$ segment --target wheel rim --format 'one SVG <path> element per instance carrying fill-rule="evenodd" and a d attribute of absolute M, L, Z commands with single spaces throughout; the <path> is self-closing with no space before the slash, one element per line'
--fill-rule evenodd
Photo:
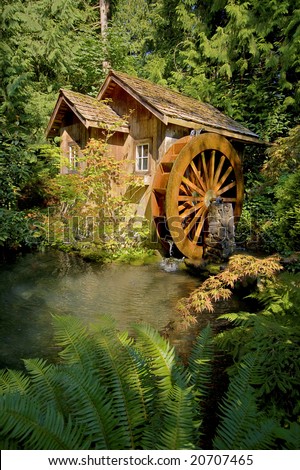
<path fill-rule="evenodd" d="M 169 242 L 171 241 L 170 235 L 166 223 L 166 206 L 165 202 L 166 196 L 166 191 L 168 180 L 173 164 L 180 152 L 187 143 L 191 141 L 191 136 L 185 136 L 175 141 L 163 156 L 158 164 L 152 185 L 151 206 L 151 211 L 157 234 L 163 247 L 168 254 L 170 251 L 170 246 Z"/>
<path fill-rule="evenodd" d="M 166 213 L 169 230 L 175 244 L 182 254 L 190 258 L 202 258 L 207 222 L 207 216 L 210 204 L 219 197 L 225 202 L 232 202 L 234 209 L 235 220 L 240 216 L 243 194 L 243 182 L 241 162 L 233 146 L 223 137 L 217 134 L 207 133 L 196 137 L 180 152 L 173 166 L 168 182 L 166 197 Z"/>

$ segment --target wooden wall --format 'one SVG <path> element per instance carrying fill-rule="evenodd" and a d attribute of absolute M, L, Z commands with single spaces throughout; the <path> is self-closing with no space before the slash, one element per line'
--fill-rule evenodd
<path fill-rule="evenodd" d="M 124 161 L 125 170 L 130 173 L 135 172 L 135 164 L 136 144 L 145 142 L 149 143 L 150 149 L 150 171 L 136 176 L 141 179 L 142 188 L 137 192 L 133 194 L 132 201 L 136 208 L 136 214 L 142 216 L 146 214 L 150 217 L 150 201 L 152 182 L 158 163 L 170 146 L 178 139 L 189 134 L 190 129 L 174 125 L 166 125 L 156 116 L 132 97 L 129 93 L 117 86 L 112 91 L 110 106 L 121 116 L 127 116 L 129 124 L 129 133 L 115 132 L 108 142 L 109 146 L 109 150 L 116 159 Z M 68 157 L 69 144 L 76 142 L 82 150 L 90 138 L 99 139 L 103 137 L 103 130 L 96 128 L 92 128 L 86 129 L 82 122 L 72 113 L 67 114 L 61 130 L 61 148 L 64 155 Z M 62 165 L 62 172 L 67 174 L 68 170 L 66 165 Z M 124 194 L 129 188 L 123 188 Z"/>

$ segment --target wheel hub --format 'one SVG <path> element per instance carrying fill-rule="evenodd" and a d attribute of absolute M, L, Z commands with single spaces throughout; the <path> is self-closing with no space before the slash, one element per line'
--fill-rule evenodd
<path fill-rule="evenodd" d="M 209 189 L 205 194 L 204 199 L 204 203 L 207 208 L 210 206 L 212 200 L 216 199 L 217 194 L 211 189 Z"/>

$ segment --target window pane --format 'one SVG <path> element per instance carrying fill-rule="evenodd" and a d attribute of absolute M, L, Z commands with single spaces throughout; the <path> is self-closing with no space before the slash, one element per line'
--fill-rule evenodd
<path fill-rule="evenodd" d="M 143 155 L 144 157 L 148 157 L 149 149 L 149 148 L 148 144 L 144 145 L 143 146 Z"/>
<path fill-rule="evenodd" d="M 143 164 L 143 168 L 141 168 L 145 171 L 148 170 L 148 158 L 143 158 L 142 162 Z"/>
<path fill-rule="evenodd" d="M 148 171 L 149 167 L 149 144 L 141 144 L 136 146 L 136 170 L 139 171 Z"/>
<path fill-rule="evenodd" d="M 71 169 L 75 169 L 75 168 L 79 167 L 78 156 L 78 148 L 74 145 L 69 145 L 69 165 Z"/>

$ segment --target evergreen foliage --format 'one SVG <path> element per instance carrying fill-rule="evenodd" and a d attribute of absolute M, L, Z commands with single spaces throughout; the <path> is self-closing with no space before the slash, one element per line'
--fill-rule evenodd
<path fill-rule="evenodd" d="M 149 325 L 136 325 L 134 338 L 119 332 L 110 317 L 102 316 L 102 322 L 88 330 L 79 320 L 68 317 L 54 317 L 56 344 L 61 347 L 60 356 L 61 360 L 53 365 L 42 359 L 30 359 L 24 361 L 26 372 L 2 371 L 0 375 L 0 449 L 193 449 L 200 447 L 205 403 L 211 388 L 211 362 L 213 358 L 213 341 L 210 327 L 206 327 L 197 337 L 188 365 L 183 366 L 172 347 Z M 291 413 L 284 401 L 286 392 L 295 403 L 299 399 L 296 383 L 290 382 L 289 390 L 272 391 L 272 402 L 269 406 L 261 407 L 268 394 L 258 380 L 266 355 L 266 349 L 261 348 L 253 352 L 256 330 L 252 337 L 248 332 L 249 350 L 236 362 L 227 393 L 220 405 L 221 420 L 217 428 L 213 444 L 214 449 L 242 449 L 297 448 L 299 432 L 295 417 L 299 411 L 296 407 Z M 274 364 L 280 358 L 275 354 L 270 354 L 269 362 Z M 223 338 L 217 340 L 222 341 L 229 347 L 231 341 Z M 264 337 L 265 348 L 269 344 Z M 290 359 L 293 352 L 288 351 Z"/>
<path fill-rule="evenodd" d="M 9 161 L 18 152 L 23 162 L 27 162 L 33 143 L 44 144 L 44 131 L 60 87 L 69 87 L 80 92 L 95 95 L 106 74 L 102 64 L 107 60 L 113 68 L 144 77 L 210 103 L 239 121 L 243 122 L 268 141 L 285 135 L 299 120 L 299 10 L 292 0 L 279 1 L 237 0 L 216 0 L 209 2 L 198 0 L 115 1 L 110 3 L 109 28 L 104 38 L 100 33 L 99 1 L 93 0 L 60 0 L 14 1 L 2 0 L 1 7 L 0 77 L 0 116 L 3 133 L 23 133 L 22 144 L 5 146 L 5 152 Z M 272 207 L 279 194 L 268 185 L 265 192 L 260 195 L 261 181 L 256 177 L 264 159 L 263 151 L 250 149 L 244 163 L 247 188 L 257 195 L 246 202 L 243 228 L 247 233 L 247 241 L 258 232 L 258 244 L 268 251 L 293 249 L 294 235 L 287 246 L 273 238 L 282 238 L 297 217 L 298 209 L 292 210 L 286 227 L 278 228 L 277 220 L 272 225 Z M 2 175 L 1 188 L 7 188 L 7 199 L 11 197 L 11 178 L 17 187 L 19 174 Z M 28 175 L 29 184 L 27 194 L 35 188 L 36 175 L 31 165 Z M 43 205 L 44 193 L 39 201 L 32 201 L 31 207 Z M 290 157 L 287 167 L 291 168 L 294 157 Z M 252 235 L 248 222 L 252 218 Z M 253 219 L 258 218 L 257 228 Z"/>
<path fill-rule="evenodd" d="M 261 249 L 268 253 L 277 252 L 284 254 L 299 250 L 299 196 L 299 172 L 300 138 L 299 125 L 289 131 L 289 135 L 278 139 L 273 146 L 268 149 L 266 158 L 260 174 L 256 173 L 255 168 L 250 169 L 246 175 L 247 180 L 245 200 L 241 219 L 237 228 L 237 243 L 251 248 Z"/>
<path fill-rule="evenodd" d="M 231 381 L 229 387 L 228 391 L 220 407 L 222 415 L 221 421 L 218 427 L 216 436 L 214 440 L 214 447 L 218 449 L 266 449 L 270 448 L 274 445 L 276 425 L 275 421 L 266 417 L 265 413 L 259 412 L 254 388 L 250 385 L 256 359 L 255 355 L 247 355 L 240 363 L 236 374 Z"/>
<path fill-rule="evenodd" d="M 232 378 L 231 383 L 237 381 L 242 368 L 248 371 L 248 391 L 243 394 L 241 390 L 237 393 L 235 402 L 229 400 L 231 385 L 222 407 L 223 420 L 220 424 L 219 436 L 215 442 L 216 446 L 222 446 L 227 443 L 228 427 L 227 421 L 230 422 L 233 403 L 239 403 L 242 398 L 248 394 L 249 408 L 253 410 L 253 418 L 275 439 L 280 439 L 284 434 L 283 429 L 290 430 L 290 440 L 293 428 L 296 433 L 294 441 L 295 449 L 299 447 L 299 438 L 296 438 L 298 426 L 299 412 L 299 389 L 298 385 L 300 380 L 299 355 L 299 340 L 300 336 L 299 313 L 299 280 L 297 275 L 285 274 L 274 280 L 261 285 L 260 290 L 250 296 L 258 300 L 261 309 L 256 313 L 244 312 L 222 315 L 221 320 L 225 319 L 233 326 L 217 334 L 217 347 L 233 356 L 234 365 L 229 369 L 229 373 Z M 266 445 L 261 437 L 261 441 L 255 445 Z M 250 421 L 248 434 L 252 436 Z M 233 427 L 231 434 L 235 431 Z"/>
<path fill-rule="evenodd" d="M 62 348 L 60 353 L 61 361 L 55 365 L 40 359 L 24 360 L 26 374 L 10 371 L 2 371 L 0 378 L 0 412 L 2 418 L 0 428 L 1 448 L 38 449 L 173 449 L 196 448 L 198 422 L 198 398 L 201 393 L 201 385 L 195 390 L 192 377 L 201 376 L 198 366 L 202 360 L 196 352 L 211 348 L 212 338 L 209 328 L 197 339 L 192 361 L 194 367 L 186 370 L 181 364 L 173 348 L 150 327 L 145 325 L 137 325 L 135 329 L 136 340 L 118 332 L 112 320 L 104 316 L 102 323 L 90 331 L 74 318 L 54 317 L 56 343 Z M 211 354 L 206 354 L 205 361 L 211 360 Z M 206 373 L 205 381 L 210 380 Z"/>

